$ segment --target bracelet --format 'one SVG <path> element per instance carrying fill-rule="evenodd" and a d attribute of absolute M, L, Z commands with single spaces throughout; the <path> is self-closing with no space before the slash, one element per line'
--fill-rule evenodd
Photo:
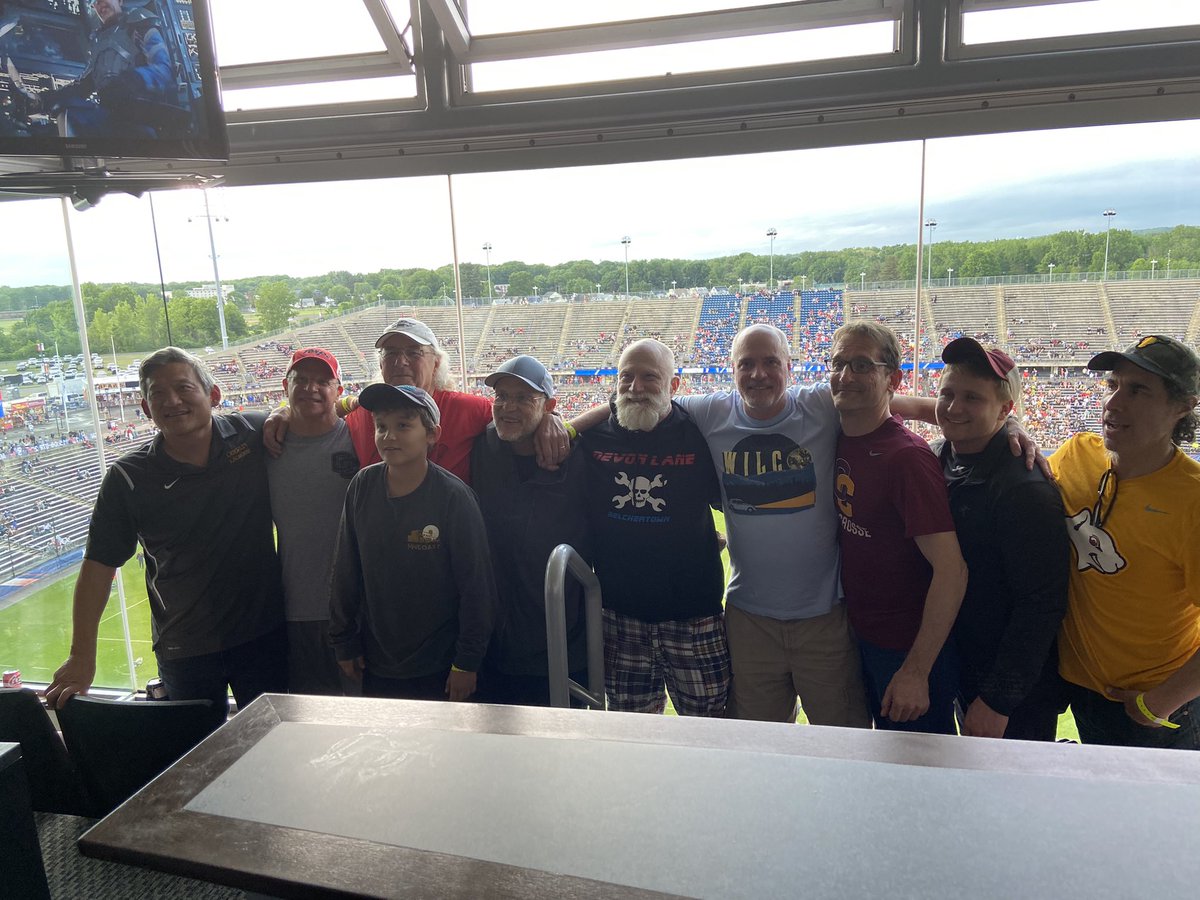
<path fill-rule="evenodd" d="M 470 674 L 474 673 L 471 673 L 452 664 L 451 668 L 451 672 L 463 673 Z"/>
<path fill-rule="evenodd" d="M 347 414 L 353 412 L 350 406 L 351 398 L 348 396 L 344 396 L 339 400 L 342 411 Z"/>
<path fill-rule="evenodd" d="M 578 438 L 578 432 L 569 421 L 564 420 L 563 425 L 570 439 L 574 440 Z"/>
<path fill-rule="evenodd" d="M 1144 699 L 1145 693 L 1139 693 L 1136 698 L 1135 701 L 1138 708 L 1148 721 L 1161 726 L 1172 729 L 1177 729 L 1181 726 L 1172 722 L 1168 719 L 1156 716 L 1148 707 Z"/>

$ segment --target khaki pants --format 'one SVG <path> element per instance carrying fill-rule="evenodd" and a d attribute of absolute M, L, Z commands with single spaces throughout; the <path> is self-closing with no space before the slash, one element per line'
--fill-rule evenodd
<path fill-rule="evenodd" d="M 726 625 L 733 675 L 733 687 L 727 717 L 766 721 L 795 722 L 797 696 L 811 724 L 867 728 L 872 727 L 863 684 L 860 654 L 842 603 L 827 614 L 807 619 L 779 620 L 748 613 L 728 604 L 726 611 Z"/>

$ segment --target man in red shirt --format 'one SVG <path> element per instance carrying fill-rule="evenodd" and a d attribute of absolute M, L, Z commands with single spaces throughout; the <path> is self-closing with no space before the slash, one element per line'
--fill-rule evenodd
<path fill-rule="evenodd" d="M 391 324 L 376 341 L 381 381 L 390 385 L 412 385 L 423 389 L 432 396 L 441 413 L 441 435 L 428 458 L 469 484 L 471 450 L 475 439 L 492 422 L 492 404 L 489 398 L 453 390 L 448 354 L 441 349 L 433 332 L 424 322 L 403 316 Z M 374 442 L 374 426 L 371 414 L 358 408 L 357 398 L 346 397 L 341 405 L 361 467 L 381 461 Z M 570 451 L 568 433 L 554 414 L 546 413 L 535 435 L 539 465 L 555 469 Z M 266 441 L 268 449 L 275 453 L 273 423 L 286 423 L 285 411 L 278 411 L 268 423 Z"/>

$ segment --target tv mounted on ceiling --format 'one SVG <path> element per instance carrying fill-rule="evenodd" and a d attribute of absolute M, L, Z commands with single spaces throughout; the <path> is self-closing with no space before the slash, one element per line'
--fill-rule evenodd
<path fill-rule="evenodd" d="M 207 0 L 0 0 L 0 156 L 51 156 L 88 159 L 125 158 L 199 160 L 228 158 L 228 147 Z"/>

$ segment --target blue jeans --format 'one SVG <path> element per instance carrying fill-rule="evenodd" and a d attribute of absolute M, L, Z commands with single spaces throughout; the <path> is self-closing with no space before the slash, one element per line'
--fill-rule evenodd
<path fill-rule="evenodd" d="M 228 711 L 227 686 L 232 688 L 239 709 L 243 709 L 258 695 L 265 692 L 282 693 L 287 692 L 287 653 L 286 630 L 282 625 L 272 632 L 231 648 L 199 656 L 171 659 L 158 658 L 159 673 L 170 700 L 212 699 L 218 723 L 224 721 Z"/>
<path fill-rule="evenodd" d="M 877 729 L 952 735 L 958 734 L 953 713 L 959 677 L 958 656 L 952 642 L 948 641 L 935 661 L 929 676 L 930 709 L 919 718 L 908 722 L 894 722 L 881 715 L 882 699 L 890 682 L 908 655 L 908 651 L 892 650 L 873 645 L 860 639 L 859 646 L 863 669 L 863 674 L 872 716 Z"/>
<path fill-rule="evenodd" d="M 1113 701 L 1101 694 L 1073 684 L 1067 684 L 1067 694 L 1081 739 L 1084 744 L 1095 744 L 1140 747 L 1200 750 L 1200 698 L 1194 699 L 1175 712 L 1170 718 L 1180 728 L 1150 727 L 1140 725 L 1129 717 L 1122 703 Z"/>

